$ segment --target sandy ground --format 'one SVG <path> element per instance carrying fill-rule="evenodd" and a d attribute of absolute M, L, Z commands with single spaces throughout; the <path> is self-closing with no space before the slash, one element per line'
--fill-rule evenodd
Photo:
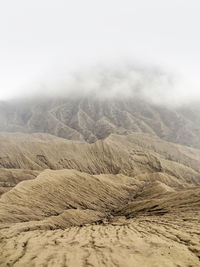
<path fill-rule="evenodd" d="M 73 170 L 64 170 L 54 171 L 46 170 L 35 179 L 22 182 L 6 193 L 2 195 L 0 202 L 0 266 L 96 266 L 125 266 L 144 266 L 151 267 L 169 266 L 190 267 L 200 266 L 200 187 L 176 190 L 158 181 L 145 184 L 141 182 L 135 183 L 134 178 L 117 175 L 91 175 Z M 135 197 L 131 201 L 131 196 L 135 193 Z"/>
<path fill-rule="evenodd" d="M 184 218 L 173 216 L 169 217 L 157 217 L 143 217 L 127 220 L 123 217 L 115 218 L 115 221 L 99 225 L 85 225 L 81 227 L 73 227 L 63 230 L 44 231 L 40 230 L 22 232 L 6 239 L 6 229 L 1 231 L 5 235 L 1 244 L 0 248 L 2 252 L 0 262 L 1 266 L 71 266 L 75 267 L 80 266 L 118 266 L 127 267 L 150 266 L 154 267 L 167 266 L 192 267 L 200 266 L 199 256 L 200 254 L 200 228 L 196 225 L 200 223 L 199 216 L 185 221 Z"/>

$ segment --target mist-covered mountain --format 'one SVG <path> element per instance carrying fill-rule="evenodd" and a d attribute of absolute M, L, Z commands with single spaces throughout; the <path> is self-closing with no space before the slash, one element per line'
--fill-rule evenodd
<path fill-rule="evenodd" d="M 105 139 L 110 133 L 125 134 L 133 132 L 141 132 L 156 136 L 168 141 L 193 147 L 200 148 L 200 109 L 198 104 L 183 105 L 178 107 L 162 105 L 157 105 L 146 101 L 141 98 L 110 98 L 86 97 L 51 98 L 19 101 L 0 102 L 0 131 L 33 133 L 38 132 L 49 133 L 66 139 L 84 141 L 91 143 L 99 139 Z"/>

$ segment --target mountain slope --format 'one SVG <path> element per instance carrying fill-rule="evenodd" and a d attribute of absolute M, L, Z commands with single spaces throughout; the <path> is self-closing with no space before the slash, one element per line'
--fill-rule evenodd
<path fill-rule="evenodd" d="M 34 100 L 3 103 L 0 103 L 0 131 L 17 132 L 44 132 L 68 139 L 77 140 L 84 140 L 90 143 L 94 142 L 99 139 L 104 139 L 111 133 L 125 134 L 133 132 L 137 132 L 148 133 L 159 137 L 168 141 L 198 148 L 200 148 L 200 112 L 198 103 L 176 108 L 165 107 L 148 103 L 141 99 L 129 98 L 131 99 L 101 99 L 93 97 L 87 97 L 83 98 Z"/>
<path fill-rule="evenodd" d="M 99 174 L 103 173 L 112 174 L 123 174 L 132 177 L 143 174 L 143 176 L 137 176 L 145 181 L 145 174 L 158 173 L 164 173 L 165 175 L 172 176 L 171 183 L 184 187 L 184 184 L 189 185 L 200 185 L 200 151 L 198 150 L 170 143 L 158 138 L 147 135 L 136 133 L 127 136 L 111 135 L 104 140 L 100 140 L 92 144 L 71 142 L 54 136 L 43 134 L 1 134 L 0 136 L 0 144 L 1 148 L 0 155 L 0 164 L 1 168 L 14 169 L 26 169 L 40 171 L 47 169 L 74 169 L 91 174 Z"/>

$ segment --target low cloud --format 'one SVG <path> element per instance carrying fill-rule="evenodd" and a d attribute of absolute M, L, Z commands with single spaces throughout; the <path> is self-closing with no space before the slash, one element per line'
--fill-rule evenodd
<path fill-rule="evenodd" d="M 110 98 L 137 97 L 155 104 L 174 105 L 178 105 L 195 100 L 199 97 L 192 89 L 188 90 L 189 86 L 182 80 L 175 75 L 157 66 L 153 66 L 137 63 L 128 63 L 118 64 L 101 64 L 83 68 L 75 71 L 53 71 L 37 79 L 37 81 L 30 84 L 18 95 L 18 98 L 22 98 L 22 96 L 31 98 L 32 97 L 53 97 L 57 98 L 72 97 L 87 97 Z"/>

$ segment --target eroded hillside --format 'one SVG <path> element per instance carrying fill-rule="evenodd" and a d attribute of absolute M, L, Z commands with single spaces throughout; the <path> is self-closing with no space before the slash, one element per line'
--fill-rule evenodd
<path fill-rule="evenodd" d="M 68 139 L 75 140 L 84 140 L 90 143 L 106 138 L 110 133 L 125 134 L 129 134 L 133 132 L 137 132 L 148 133 L 159 137 L 168 141 L 198 148 L 200 148 L 200 112 L 198 103 L 192 105 L 177 107 L 165 107 L 148 103 L 141 99 L 130 98 L 128 99 L 103 99 L 92 97 L 88 97 L 61 99 L 52 99 L 8 102 L 0 103 L 0 131 L 17 132 L 44 132 Z"/>
<path fill-rule="evenodd" d="M 125 266 L 200 266 L 200 150 L 167 142 L 157 137 L 148 134 L 134 133 L 126 136 L 116 135 L 111 135 L 104 140 L 100 140 L 92 144 L 71 141 L 45 134 L 16 134 L 0 133 L 0 178 L 1 188 L 0 209 L 0 266 Z"/>

